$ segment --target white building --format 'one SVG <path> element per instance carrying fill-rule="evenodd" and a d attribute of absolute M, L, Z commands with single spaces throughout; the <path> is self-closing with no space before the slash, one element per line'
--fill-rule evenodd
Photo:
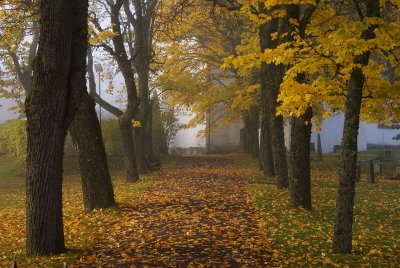
<path fill-rule="evenodd" d="M 383 127 L 376 124 L 368 124 L 360 121 L 360 125 L 358 139 L 358 150 L 363 151 L 367 150 L 367 145 L 384 146 L 400 146 L 400 140 L 395 140 L 392 138 L 400 133 L 400 130 L 392 129 L 387 127 Z M 234 122 L 228 126 L 215 127 L 211 133 L 211 152 L 225 152 L 240 151 L 240 130 L 244 125 L 241 119 L 238 118 L 237 122 Z M 311 138 L 311 143 L 317 144 L 317 135 L 320 134 L 321 140 L 322 152 L 327 153 L 334 152 L 334 145 L 340 145 L 343 133 L 344 115 L 340 114 L 324 120 L 320 131 L 312 131 Z M 285 144 L 287 149 L 289 150 L 290 140 L 290 127 L 288 123 L 285 128 Z"/>
<path fill-rule="evenodd" d="M 378 126 L 377 124 L 368 124 L 360 121 L 360 125 L 358 139 L 358 150 L 363 151 L 367 150 L 367 145 L 395 146 L 400 146 L 400 140 L 393 140 L 393 137 L 399 134 L 400 130 L 397 130 L 385 127 Z M 340 145 L 343 133 L 344 115 L 340 114 L 324 120 L 321 127 L 321 131 L 317 132 L 312 131 L 311 140 L 312 143 L 317 144 L 317 136 L 319 132 L 321 139 L 322 152 L 325 153 L 333 152 L 333 147 L 336 145 Z"/>

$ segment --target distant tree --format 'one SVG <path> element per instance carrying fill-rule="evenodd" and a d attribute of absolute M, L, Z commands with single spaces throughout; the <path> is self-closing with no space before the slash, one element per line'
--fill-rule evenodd
<path fill-rule="evenodd" d="M 64 142 L 69 127 L 79 107 L 86 84 L 85 74 L 86 70 L 87 32 L 87 13 L 88 1 L 48 0 L 41 0 L 39 9 L 40 18 L 40 37 L 37 55 L 34 61 L 33 70 L 32 90 L 26 100 L 27 130 L 28 141 L 26 187 L 27 197 L 26 243 L 28 256 L 41 256 L 61 253 L 65 250 L 63 229 L 62 206 L 62 179 Z"/>
<path fill-rule="evenodd" d="M 245 135 L 244 144 L 244 152 L 249 154 L 254 157 L 258 157 L 259 155 L 259 136 L 258 132 L 259 126 L 259 111 L 258 106 L 254 105 L 247 110 L 243 112 L 244 131 Z"/>
<path fill-rule="evenodd" d="M 152 128 L 153 134 L 153 148 L 156 153 L 168 154 L 168 148 L 167 135 L 165 130 L 163 120 L 164 122 L 163 113 L 161 109 L 160 104 L 157 98 L 155 100 L 153 97 L 153 106 L 152 104 L 153 112 Z"/>
<path fill-rule="evenodd" d="M 102 17 L 103 15 L 99 15 L 93 12 L 91 20 L 93 24 L 91 44 L 100 46 L 114 58 L 123 77 L 127 96 L 126 109 L 123 111 L 103 100 L 95 93 L 94 82 L 90 84 L 93 85 L 90 91 L 95 97 L 95 101 L 110 112 L 119 118 L 119 124 L 121 139 L 123 146 L 123 150 L 125 170 L 125 180 L 128 182 L 136 182 L 139 178 L 139 173 L 146 173 L 146 168 L 143 156 L 136 158 L 136 151 L 140 148 L 135 148 L 135 144 L 133 138 L 132 121 L 138 119 L 138 113 L 139 101 L 134 69 L 132 68 L 134 55 L 132 51 L 125 44 L 126 38 L 125 34 L 127 30 L 124 26 L 124 22 L 122 19 L 121 13 L 125 0 L 117 0 L 115 1 L 107 1 L 102 4 L 100 0 L 100 6 L 105 8 L 100 11 L 105 13 L 104 15 L 108 16 L 111 24 L 104 29 L 97 16 Z M 94 81 L 93 62 L 89 56 L 89 66 L 88 70 L 89 76 L 89 80 Z"/>
<path fill-rule="evenodd" d="M 174 109 L 165 103 L 160 103 L 158 96 L 153 96 L 152 100 L 153 116 L 152 122 L 153 124 L 153 140 L 154 152 L 165 154 L 168 154 L 168 149 L 171 142 L 173 140 L 177 133 L 184 125 L 179 123 L 178 119 L 175 115 Z"/>
<path fill-rule="evenodd" d="M 240 68 L 246 66 L 252 68 L 255 66 L 260 67 L 261 109 L 261 124 L 263 131 L 261 141 L 261 155 L 262 159 L 260 162 L 265 174 L 275 174 L 277 188 L 287 188 L 289 184 L 288 177 L 288 169 L 284 139 L 283 117 L 280 115 L 276 115 L 276 109 L 279 105 L 278 96 L 285 72 L 286 65 L 279 63 L 253 60 L 252 54 L 257 54 L 262 53 L 266 50 L 276 48 L 285 40 L 275 37 L 279 34 L 284 34 L 287 30 L 287 16 L 285 1 L 263 1 L 255 3 L 249 2 L 218 0 L 212 0 L 217 4 L 229 10 L 234 11 L 239 10 L 246 15 L 255 25 L 258 29 L 256 40 L 259 44 L 252 43 L 252 48 L 242 53 L 243 57 L 236 57 L 236 61 L 234 56 L 227 58 L 226 63 L 228 66 L 233 60 L 235 68 Z M 272 150 L 272 157 L 268 153 Z M 274 167 L 272 170 L 272 163 Z"/>

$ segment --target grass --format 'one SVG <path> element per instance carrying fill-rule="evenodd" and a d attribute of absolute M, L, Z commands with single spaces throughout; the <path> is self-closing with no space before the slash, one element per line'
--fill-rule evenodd
<path fill-rule="evenodd" d="M 322 267 L 396 267 L 400 266 L 400 181 L 383 180 L 383 177 L 378 178 L 376 184 L 368 184 L 364 172 L 361 182 L 357 183 L 355 210 L 354 235 L 354 252 L 350 255 L 336 255 L 331 253 L 332 234 L 335 211 L 335 206 L 338 154 L 326 154 L 322 162 L 312 161 L 312 182 L 313 210 L 310 212 L 289 207 L 289 194 L 287 190 L 277 190 L 274 184 L 274 179 L 265 177 L 258 171 L 257 162 L 250 158 L 239 155 L 231 156 L 237 159 L 238 172 L 246 178 L 264 217 L 264 223 L 274 249 L 274 256 L 283 267 L 302 267 L 307 266 Z M 0 161 L 0 267 L 8 267 L 14 259 L 23 267 L 61 267 L 63 262 L 72 263 L 81 253 L 87 249 L 124 215 L 124 206 L 138 198 L 154 179 L 154 175 L 142 176 L 140 182 L 133 184 L 123 183 L 123 163 L 120 157 L 109 157 L 109 164 L 112 174 L 115 193 L 120 206 L 88 213 L 83 213 L 82 195 L 79 175 L 75 158 L 71 156 L 66 156 L 64 166 L 65 174 L 63 190 L 64 200 L 64 222 L 67 253 L 51 257 L 27 259 L 25 255 L 25 194 L 24 169 L 25 163 L 10 156 L 2 155 Z M 370 151 L 360 154 L 360 158 L 371 159 L 380 152 Z M 173 159 L 162 159 L 167 169 L 173 166 Z"/>
<path fill-rule="evenodd" d="M 381 176 L 374 185 L 366 182 L 366 175 L 363 174 L 361 182 L 357 183 L 355 206 L 355 219 L 353 231 L 353 254 L 347 255 L 337 255 L 331 253 L 333 225 L 335 214 L 335 200 L 336 196 L 338 155 L 334 154 L 324 155 L 324 161 L 320 162 L 312 161 L 312 196 L 313 210 L 309 212 L 304 210 L 289 208 L 289 190 L 277 190 L 274 184 L 274 179 L 265 177 L 257 170 L 257 164 L 254 160 L 247 158 L 240 158 L 237 163 L 239 168 L 243 170 L 250 187 L 255 196 L 265 221 L 265 226 L 272 241 L 272 245 L 275 250 L 275 256 L 283 267 L 302 267 L 307 266 L 322 267 L 400 267 L 400 181 L 385 180 Z M 367 151 L 362 157 L 368 158 L 376 154 Z"/>
<path fill-rule="evenodd" d="M 74 156 L 66 156 L 64 160 L 63 203 L 64 227 L 65 241 L 68 251 L 63 254 L 51 257 L 27 258 L 25 254 L 25 163 L 7 155 L 0 155 L 0 162 L 0 267 L 10 267 L 13 260 L 16 260 L 19 266 L 28 267 L 61 267 L 63 262 L 73 263 L 75 259 L 105 233 L 109 227 L 117 223 L 124 213 L 124 206 L 135 200 L 149 186 L 155 175 L 153 174 L 141 176 L 139 182 L 132 184 L 128 184 L 123 181 L 123 162 L 121 157 L 115 156 L 109 157 L 109 167 L 112 175 L 115 195 L 119 206 L 111 208 L 96 210 L 90 213 L 84 213 L 80 179 L 77 163 Z M 164 168 L 170 168 L 173 164 L 172 160 L 164 159 Z"/>

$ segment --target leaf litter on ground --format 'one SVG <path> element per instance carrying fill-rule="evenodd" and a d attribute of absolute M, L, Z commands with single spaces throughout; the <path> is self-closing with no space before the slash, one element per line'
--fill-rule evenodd
<path fill-rule="evenodd" d="M 234 161 L 228 158 L 214 157 L 183 157 L 178 161 L 174 170 L 154 181 L 151 187 L 130 203 L 124 206 L 122 220 L 108 231 L 93 248 L 87 251 L 73 267 L 90 267 L 94 265 L 113 267 L 267 267 L 276 265 L 272 258 L 272 251 L 264 228 L 264 224 L 254 198 L 249 192 L 246 181 L 235 174 Z"/>

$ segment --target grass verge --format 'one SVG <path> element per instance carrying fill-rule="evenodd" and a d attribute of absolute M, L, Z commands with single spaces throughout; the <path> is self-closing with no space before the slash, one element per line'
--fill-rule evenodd
<path fill-rule="evenodd" d="M 337 164 L 331 161 L 332 156 L 328 156 L 323 162 L 312 162 L 312 196 L 313 210 L 309 212 L 301 209 L 293 209 L 289 207 L 289 190 L 277 190 L 274 184 L 274 179 L 265 177 L 257 169 L 257 162 L 249 158 L 238 158 L 237 165 L 248 182 L 250 189 L 254 194 L 265 221 L 265 227 L 272 241 L 272 246 L 275 250 L 274 256 L 283 267 L 400 267 L 400 181 L 393 181 L 378 179 L 377 184 L 367 184 L 365 174 L 360 182 L 356 184 L 355 217 L 353 236 L 353 254 L 347 255 L 339 255 L 331 253 L 333 226 L 335 214 L 335 204 L 337 180 Z"/>

